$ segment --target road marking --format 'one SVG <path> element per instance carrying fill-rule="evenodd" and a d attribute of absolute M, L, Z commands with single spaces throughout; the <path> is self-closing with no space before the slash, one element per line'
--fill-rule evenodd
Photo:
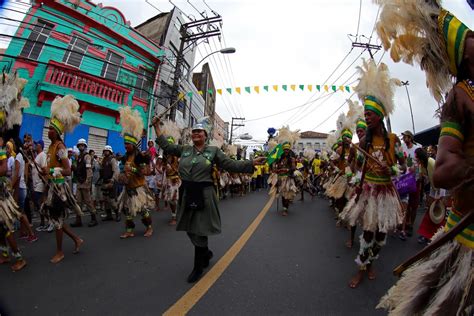
<path fill-rule="evenodd" d="M 274 202 L 275 197 L 275 193 L 270 196 L 268 201 L 258 215 L 236 242 L 231 247 L 225 254 L 201 279 L 201 280 L 190 289 L 172 306 L 168 310 L 164 312 L 163 316 L 186 315 L 193 307 L 207 292 L 219 278 L 239 253 L 253 234 Z"/>

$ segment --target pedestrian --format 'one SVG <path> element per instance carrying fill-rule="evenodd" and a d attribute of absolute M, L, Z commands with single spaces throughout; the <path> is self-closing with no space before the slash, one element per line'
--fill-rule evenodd
<path fill-rule="evenodd" d="M 93 150 L 89 150 L 89 154 L 92 160 L 92 199 L 95 210 L 96 208 L 96 213 L 99 213 L 99 210 L 104 210 L 102 193 L 101 188 L 101 184 L 99 183 L 98 182 L 100 178 L 100 164 L 99 160 L 97 156 Z"/>
<path fill-rule="evenodd" d="M 104 202 L 105 217 L 101 220 L 106 221 L 113 220 L 112 213 L 113 211 L 115 214 L 115 219 L 118 223 L 121 219 L 121 214 L 118 210 L 116 200 L 117 194 L 116 183 L 118 179 L 119 173 L 119 168 L 116 160 L 113 154 L 113 148 L 109 145 L 105 145 L 103 152 L 103 156 L 100 167 L 100 173 L 98 182 L 100 183 L 99 189 L 101 190 Z"/>
<path fill-rule="evenodd" d="M 85 205 L 91 215 L 91 219 L 88 225 L 90 227 L 97 226 L 98 222 L 97 223 L 96 211 L 92 199 L 92 181 L 93 177 L 92 162 L 92 158 L 87 151 L 87 143 L 85 139 L 82 138 L 78 140 L 76 147 L 79 149 L 79 154 L 77 158 L 77 163 L 74 170 L 75 176 L 77 180 L 77 191 L 76 195 L 78 204 L 81 208 Z M 71 224 L 71 227 L 81 227 L 82 223 L 81 214 L 76 214 L 75 222 Z"/>
<path fill-rule="evenodd" d="M 118 212 L 125 214 L 126 218 L 125 224 L 126 230 L 120 237 L 122 239 L 130 238 L 135 236 L 134 231 L 135 226 L 134 219 L 137 215 L 141 216 L 145 229 L 144 237 L 151 237 L 153 233 L 152 222 L 150 210 L 154 208 L 154 198 L 146 186 L 145 176 L 150 173 L 148 157 L 142 154 L 138 148 L 138 141 L 141 137 L 143 129 L 143 122 L 140 113 L 136 110 L 132 111 L 130 107 L 125 107 L 120 109 L 120 122 L 122 126 L 122 132 L 124 136 L 124 144 L 126 152 L 122 160 L 123 169 L 119 176 L 119 182 L 123 184 L 124 188 L 118 199 Z"/>
<path fill-rule="evenodd" d="M 214 164 L 226 170 L 233 172 L 239 172 L 252 173 L 255 165 L 264 163 L 265 158 L 261 157 L 252 161 L 248 160 L 239 161 L 230 159 L 218 147 L 206 145 L 211 131 L 211 126 L 208 118 L 200 120 L 192 127 L 192 145 L 179 145 L 169 143 L 160 128 L 160 120 L 155 117 L 153 123 L 157 137 L 157 143 L 166 154 L 180 157 L 179 164 L 179 174 L 182 180 L 181 195 L 178 209 L 176 230 L 181 231 L 186 231 L 194 247 L 194 267 L 187 280 L 190 284 L 199 280 L 213 255 L 208 246 L 208 236 L 221 233 L 221 223 L 217 198 L 212 177 L 213 168 Z"/>
<path fill-rule="evenodd" d="M 160 198 L 162 194 L 164 177 L 163 158 L 163 157 L 164 156 L 160 155 L 156 157 L 155 168 L 155 188 L 156 186 L 155 197 L 156 211 L 160 211 Z"/>
<path fill-rule="evenodd" d="M 356 261 L 358 268 L 356 275 L 351 278 L 349 284 L 350 288 L 355 288 L 360 284 L 366 272 L 370 281 L 376 278 L 374 267 L 375 260 L 379 257 L 380 251 L 386 242 L 386 234 L 402 223 L 403 217 L 402 209 L 397 192 L 392 183 L 391 176 L 397 173 L 396 167 L 397 162 L 404 168 L 405 163 L 399 139 L 395 134 L 387 132 L 383 120 L 394 111 L 393 90 L 398 81 L 389 77 L 388 67 L 383 63 L 376 65 L 374 60 L 364 61 L 363 66 L 359 68 L 360 79 L 355 89 L 360 100 L 364 102 L 365 118 L 368 128 L 365 136 L 360 141 L 360 147 L 372 157 L 365 156 L 365 164 L 359 160 L 359 166 L 364 166 L 362 170 L 364 177 L 341 214 L 341 218 L 353 226 L 358 222 L 363 230 L 360 240 L 360 248 Z"/>
<path fill-rule="evenodd" d="M 71 189 L 65 182 L 65 176 L 71 175 L 71 168 L 69 162 L 66 148 L 61 138 L 65 132 L 71 132 L 80 121 L 79 105 L 72 95 L 67 95 L 63 97 L 57 96 L 53 101 L 51 107 L 51 119 L 48 131 L 48 138 L 52 141 L 48 149 L 47 159 L 48 163 L 47 167 L 43 169 L 43 174 L 49 175 L 49 183 L 47 193 L 47 197 L 42 207 L 43 215 L 54 224 L 55 228 L 56 242 L 56 252 L 50 261 L 55 264 L 64 259 L 64 253 L 62 248 L 63 234 L 65 233 L 73 240 L 75 245 L 73 253 L 78 253 L 83 240 L 76 235 L 67 224 L 65 220 L 68 216 L 68 211 L 72 209 L 76 210 L 76 214 L 80 215 L 80 209 L 71 191 Z M 65 196 L 66 201 L 62 200 Z"/>
<path fill-rule="evenodd" d="M 473 212 L 474 198 L 474 188 L 472 184 L 474 177 L 474 132 L 473 128 L 474 106 L 474 32 L 449 12 L 442 8 L 438 1 L 424 1 L 410 0 L 405 2 L 395 10 L 393 5 L 383 3 L 377 29 L 386 49 L 391 47 L 392 41 L 397 43 L 390 55 L 400 60 L 419 62 L 426 75 L 428 88 L 439 102 L 445 102 L 441 110 L 441 129 L 433 179 L 433 186 L 450 190 L 454 201 L 444 230 L 449 231 L 464 217 Z M 381 300 L 377 307 L 387 309 L 390 315 L 472 315 L 474 308 L 473 290 L 474 252 L 474 226 L 471 222 L 458 234 L 442 242 L 441 237 L 445 234 L 441 232 L 433 236 L 430 246 L 437 247 L 425 256 L 417 258 L 417 262 L 406 270 L 400 279 Z M 449 91 L 446 101 L 442 101 L 443 96 Z M 404 45 L 398 45 L 402 40 Z"/>
<path fill-rule="evenodd" d="M 46 231 L 51 232 L 54 230 L 54 226 L 52 222 L 47 222 L 45 216 L 41 214 L 40 209 L 41 205 L 43 201 L 45 189 L 45 185 L 39 173 L 47 166 L 47 156 L 44 150 L 44 144 L 43 140 L 39 140 L 35 142 L 35 146 L 36 156 L 31 164 L 32 174 L 33 188 L 32 197 L 35 210 L 40 213 L 40 225 L 35 229 L 38 231 Z"/>

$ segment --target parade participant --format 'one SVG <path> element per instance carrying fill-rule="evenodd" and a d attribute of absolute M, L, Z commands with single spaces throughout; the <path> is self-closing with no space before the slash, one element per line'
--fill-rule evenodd
<path fill-rule="evenodd" d="M 77 159 L 77 163 L 73 171 L 74 171 L 77 181 L 77 189 L 76 193 L 77 201 L 81 208 L 85 205 L 89 211 L 91 215 L 91 220 L 88 226 L 91 227 L 97 226 L 96 210 L 93 203 L 91 195 L 92 185 L 93 172 L 92 167 L 92 159 L 91 155 L 87 151 L 87 143 L 85 139 L 82 138 L 78 140 L 76 147 L 79 149 L 79 154 Z M 82 227 L 82 222 L 80 214 L 76 214 L 76 222 L 71 224 L 71 227 Z"/>
<path fill-rule="evenodd" d="M 16 221 L 20 221 L 26 219 L 25 215 L 20 212 L 11 192 L 7 189 L 7 169 L 6 140 L 11 138 L 18 139 L 19 133 L 19 126 L 22 120 L 22 113 L 21 109 L 27 107 L 29 103 L 27 99 L 21 96 L 23 89 L 26 84 L 26 80 L 18 77 L 16 74 L 4 74 L 0 84 L 0 131 L 2 138 L 0 138 L 0 264 L 8 263 L 10 260 L 9 246 L 11 250 L 11 254 L 15 261 L 11 268 L 14 272 L 19 271 L 24 268 L 27 264 L 21 253 L 16 241 L 14 234 L 14 225 Z"/>
<path fill-rule="evenodd" d="M 226 170 L 233 172 L 239 172 L 252 173 L 255 165 L 264 163 L 265 158 L 258 158 L 254 160 L 238 161 L 230 159 L 219 148 L 207 145 L 208 138 L 211 133 L 211 126 L 208 118 L 204 118 L 194 125 L 192 129 L 192 145 L 179 145 L 169 143 L 161 131 L 159 119 L 155 117 L 153 123 L 157 137 L 156 141 L 166 154 L 180 157 L 179 164 L 179 174 L 182 180 L 182 194 L 179 205 L 177 220 L 177 231 L 186 231 L 195 248 L 194 267 L 187 280 L 190 284 L 199 280 L 213 255 L 208 248 L 208 236 L 221 233 L 221 223 L 217 197 L 213 185 L 212 172 L 214 163 Z"/>
<path fill-rule="evenodd" d="M 82 215 L 79 207 L 71 191 L 71 189 L 65 182 L 65 176 L 71 175 L 71 169 L 68 158 L 66 148 L 61 138 L 65 132 L 71 132 L 80 121 L 79 105 L 72 95 L 67 95 L 63 97 L 56 96 L 51 105 L 51 119 L 48 134 L 51 144 L 48 149 L 47 157 L 48 163 L 47 167 L 43 169 L 43 173 L 49 176 L 49 185 L 45 202 L 43 203 L 41 211 L 48 220 L 54 224 L 56 237 L 56 254 L 51 258 L 51 263 L 57 263 L 64 259 L 64 254 L 62 249 L 63 233 L 65 233 L 75 242 L 74 254 L 78 253 L 83 240 L 73 233 L 69 226 L 65 222 L 69 209 L 75 210 L 76 214 Z"/>
<path fill-rule="evenodd" d="M 363 229 L 363 233 L 360 238 L 360 247 L 356 262 L 359 267 L 357 274 L 352 278 L 349 284 L 350 288 L 356 288 L 362 280 L 367 269 L 369 279 L 376 279 L 373 265 L 385 243 L 387 232 L 393 229 L 402 222 L 403 214 L 398 194 L 391 181 L 391 176 L 395 174 L 397 161 L 404 166 L 404 158 L 400 148 L 400 141 L 395 134 L 387 132 L 382 119 L 392 113 L 394 108 L 393 97 L 393 87 L 400 84 L 398 80 L 390 78 L 387 66 L 381 63 L 378 67 L 373 60 L 364 61 L 362 67 L 357 67 L 360 74 L 359 82 L 355 89 L 360 100 L 364 102 L 365 117 L 368 127 L 367 134 L 360 141 L 360 147 L 372 157 L 365 157 L 366 161 L 362 174 L 361 184 L 353 195 L 341 214 L 341 218 L 353 226 L 359 222 Z"/>
<path fill-rule="evenodd" d="M 45 184 L 39 175 L 40 171 L 47 166 L 47 156 L 44 150 L 44 144 L 43 140 L 37 140 L 35 144 L 36 157 L 34 158 L 34 162 L 30 162 L 32 173 L 33 188 L 32 197 L 33 202 L 35 210 L 38 212 L 40 211 L 40 207 L 43 201 L 43 197 L 45 190 Z M 51 223 L 46 224 L 45 218 L 40 212 L 40 226 L 35 229 L 38 231 L 45 231 L 52 232 L 55 226 Z M 35 167 L 35 162 L 38 168 Z"/>
<path fill-rule="evenodd" d="M 134 231 L 135 226 L 134 222 L 134 218 L 137 214 L 141 215 L 143 223 L 146 229 L 144 235 L 146 237 L 151 237 L 153 233 L 152 220 L 149 210 L 154 209 L 154 198 L 146 186 L 145 175 L 150 174 L 148 158 L 140 152 L 137 146 L 143 130 L 143 121 L 139 112 L 128 107 L 120 108 L 120 120 L 126 153 L 122 159 L 123 170 L 119 176 L 119 182 L 125 186 L 118 199 L 118 212 L 125 214 L 126 218 L 125 224 L 126 230 L 120 237 L 122 239 L 130 238 L 135 236 Z"/>
<path fill-rule="evenodd" d="M 100 166 L 100 175 L 99 179 L 100 187 L 104 201 L 105 217 L 101 220 L 105 221 L 109 221 L 113 220 L 112 213 L 112 209 L 115 214 L 115 219 L 118 223 L 121 219 L 121 214 L 118 212 L 116 200 L 117 196 L 116 195 L 117 190 L 116 186 L 116 182 L 118 179 L 119 174 L 119 170 L 117 162 L 113 154 L 113 150 L 110 145 L 106 145 L 103 150 L 103 157 Z"/>
<path fill-rule="evenodd" d="M 291 149 L 294 143 L 299 139 L 299 132 L 291 132 L 286 126 L 279 129 L 276 140 L 283 151 L 280 157 L 276 157 L 276 160 L 271 164 L 272 174 L 269 179 L 268 182 L 272 184 L 272 188 L 268 194 L 272 194 L 276 189 L 277 193 L 281 195 L 283 208 L 282 212 L 282 216 L 288 216 L 288 212 L 289 206 L 298 192 L 298 190 L 295 183 L 294 174 L 296 167 L 296 160 L 294 152 Z M 279 151 L 277 145 L 277 151 Z"/>
<path fill-rule="evenodd" d="M 160 198 L 163 190 L 164 170 L 163 156 L 159 154 L 156 158 L 155 167 L 155 178 L 156 188 L 155 197 L 156 211 L 160 211 Z"/>
<path fill-rule="evenodd" d="M 302 170 L 303 181 L 301 189 L 301 196 L 300 200 L 303 201 L 304 199 L 304 191 L 306 191 L 312 196 L 310 197 L 314 197 L 315 193 L 315 191 L 314 187 L 310 178 L 311 171 L 311 167 L 310 163 L 314 160 L 315 154 L 315 152 L 313 148 L 310 147 L 305 149 L 303 153 L 303 157 L 301 158 Z"/>
<path fill-rule="evenodd" d="M 406 1 L 394 11 L 394 5 L 399 5 L 398 1 L 381 1 L 381 19 L 378 23 L 378 32 L 383 35 L 384 48 L 398 51 L 393 55 L 407 62 L 417 60 L 426 73 L 428 88 L 439 102 L 447 90 L 451 89 L 441 112 L 441 132 L 432 183 L 437 187 L 451 190 L 453 198 L 453 206 L 447 220 L 445 231 L 448 231 L 465 216 L 473 212 L 474 196 L 473 182 L 474 176 L 474 133 L 472 120 L 474 112 L 474 32 L 434 1 L 414 1 Z M 415 264 L 406 270 L 400 279 L 381 300 L 377 307 L 389 310 L 390 315 L 470 315 L 474 309 L 473 275 L 474 267 L 474 226 L 471 222 L 462 232 L 444 243 L 439 242 L 444 233 L 440 232 L 432 238 L 431 245 L 438 244 L 438 249 L 422 258 Z M 401 39 L 410 39 L 399 49 Z M 452 87 L 452 77 L 456 77 L 456 85 Z"/>

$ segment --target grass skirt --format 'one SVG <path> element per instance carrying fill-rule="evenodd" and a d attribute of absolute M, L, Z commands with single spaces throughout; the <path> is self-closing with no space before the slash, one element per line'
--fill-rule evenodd
<path fill-rule="evenodd" d="M 142 213 L 143 211 L 153 209 L 155 206 L 155 201 L 153 196 L 149 190 L 145 186 L 141 186 L 135 189 L 124 189 L 120 195 L 118 201 L 118 208 L 119 212 L 123 212 L 125 215 L 135 217 L 138 213 Z"/>
<path fill-rule="evenodd" d="M 74 211 L 78 216 L 82 216 L 83 213 L 80 207 L 77 203 L 76 199 L 70 187 L 67 183 L 60 183 L 55 185 L 58 190 L 59 195 L 54 192 L 52 184 L 48 190 L 47 197 L 40 210 L 40 214 L 44 216 L 47 220 L 53 223 L 56 229 L 61 229 L 65 221 L 69 215 L 69 211 Z"/>
<path fill-rule="evenodd" d="M 174 179 L 167 179 L 166 182 L 165 188 L 163 192 L 163 200 L 168 201 L 178 201 L 179 197 L 179 189 L 181 185 L 181 180 L 180 178 L 176 178 Z"/>
<path fill-rule="evenodd" d="M 18 208 L 18 206 L 15 201 L 12 195 L 8 191 L 5 185 L 2 183 L 0 186 L 0 225 L 4 225 L 9 231 L 14 231 L 14 224 L 22 215 Z"/>
<path fill-rule="evenodd" d="M 347 178 L 344 174 L 340 174 L 336 176 L 335 181 L 332 182 L 332 184 L 328 186 L 327 192 L 327 196 L 335 199 L 339 199 L 343 197 L 348 185 Z"/>
<path fill-rule="evenodd" d="M 362 192 L 356 202 L 356 194 L 353 194 L 351 198 L 340 215 L 340 218 L 352 226 L 359 224 L 366 231 L 386 233 L 396 228 L 396 226 L 402 223 L 403 219 L 403 211 L 395 190 L 392 185 L 385 185 L 368 183 L 364 183 Z"/>
<path fill-rule="evenodd" d="M 453 240 L 439 248 L 429 256 L 406 270 L 401 278 L 388 292 L 381 300 L 377 307 L 387 309 L 390 315 L 474 315 L 474 288 L 473 284 L 474 272 L 474 258 L 473 249 L 463 245 Z M 441 229 L 432 239 L 436 240 L 443 234 Z"/>
<path fill-rule="evenodd" d="M 278 174 L 272 173 L 267 182 L 272 185 L 269 195 L 272 195 L 276 190 L 285 200 L 293 200 L 298 192 L 298 188 L 296 186 L 295 181 L 292 177 L 286 176 L 278 176 Z"/>

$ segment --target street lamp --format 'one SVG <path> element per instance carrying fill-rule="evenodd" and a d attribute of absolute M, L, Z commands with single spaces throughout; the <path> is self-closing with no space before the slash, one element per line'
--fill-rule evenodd
<path fill-rule="evenodd" d="M 401 81 L 401 83 L 404 87 L 405 86 L 408 99 L 410 109 L 412 124 L 413 130 L 413 134 L 415 134 L 416 133 L 415 128 L 414 119 L 413 115 L 411 102 L 407 86 L 409 85 L 409 81 L 408 80 L 406 81 Z"/>

